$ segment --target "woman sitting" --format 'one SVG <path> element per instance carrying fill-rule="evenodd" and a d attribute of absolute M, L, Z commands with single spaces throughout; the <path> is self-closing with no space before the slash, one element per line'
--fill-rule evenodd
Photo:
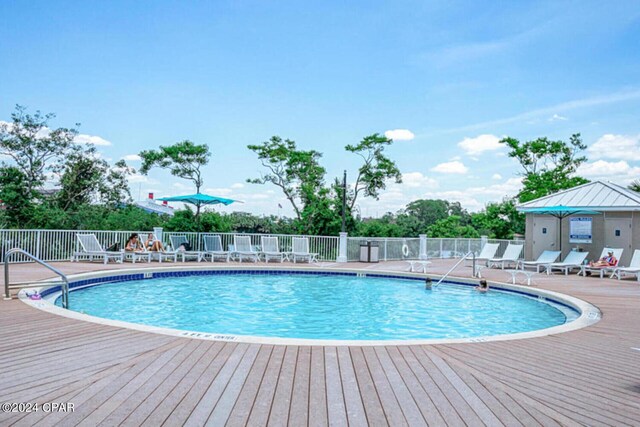
<path fill-rule="evenodd" d="M 147 239 L 145 243 L 145 246 L 148 251 L 163 252 L 165 251 L 163 244 L 160 240 L 155 239 L 155 237 L 153 233 L 149 233 Z"/>
<path fill-rule="evenodd" d="M 144 252 L 145 250 L 141 243 L 140 243 L 138 234 L 137 233 L 133 233 L 129 238 L 126 243 L 125 247 L 125 251 L 134 252 Z"/>
<path fill-rule="evenodd" d="M 596 261 L 593 261 L 589 263 L 590 268 L 591 267 L 602 268 L 607 267 L 616 266 L 618 261 L 617 260 L 614 255 L 613 251 L 608 251 L 607 256 L 604 257 Z"/>

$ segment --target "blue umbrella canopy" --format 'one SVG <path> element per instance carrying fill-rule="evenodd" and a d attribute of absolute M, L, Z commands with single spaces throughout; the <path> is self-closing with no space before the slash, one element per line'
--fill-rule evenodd
<path fill-rule="evenodd" d="M 220 204 L 229 205 L 235 202 L 239 202 L 240 201 L 214 196 L 212 196 L 200 193 L 190 195 L 176 196 L 160 198 L 157 200 L 164 201 L 168 201 L 188 203 L 193 204 L 197 206 L 210 205 Z"/>

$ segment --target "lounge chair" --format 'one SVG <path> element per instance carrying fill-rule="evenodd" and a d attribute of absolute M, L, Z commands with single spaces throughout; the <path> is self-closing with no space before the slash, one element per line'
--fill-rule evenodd
<path fill-rule="evenodd" d="M 562 262 L 557 262 L 551 263 L 544 265 L 548 276 L 553 270 L 562 270 L 567 276 L 569 271 L 575 268 L 581 268 L 581 267 L 588 255 L 588 252 L 583 252 L 571 251 L 565 258 Z"/>
<path fill-rule="evenodd" d="M 499 247 L 499 243 L 486 243 L 483 247 L 479 255 L 475 257 L 476 262 L 479 261 L 484 261 L 485 266 L 490 259 L 494 258 L 497 251 Z M 470 257 L 466 259 L 468 261 L 474 258 Z"/>
<path fill-rule="evenodd" d="M 613 271 L 612 278 L 617 277 L 619 281 L 625 275 L 636 275 L 637 280 L 640 282 L 640 249 L 635 250 L 629 266 L 625 267 L 616 267 Z"/>
<path fill-rule="evenodd" d="M 543 267 L 545 265 L 556 262 L 561 253 L 560 251 L 550 251 L 546 250 L 539 256 L 537 260 L 533 261 L 527 261 L 521 260 L 517 267 L 523 270 L 527 267 L 535 267 L 537 273 L 540 273 L 540 267 Z"/>
<path fill-rule="evenodd" d="M 184 244 L 189 242 L 185 235 L 171 235 L 170 238 L 171 244 L 173 251 L 169 253 L 176 254 L 176 257 L 181 257 L 183 263 L 188 258 L 195 259 L 199 262 L 203 259 L 204 253 L 200 251 L 188 250 L 190 251 L 178 249 Z"/>
<path fill-rule="evenodd" d="M 578 275 L 582 274 L 583 276 L 587 276 L 587 272 L 591 273 L 598 272 L 600 277 L 603 278 L 605 273 L 613 273 L 618 264 L 623 252 L 623 248 L 609 248 L 605 247 L 602 252 L 598 259 L 602 259 L 606 257 L 609 252 L 613 252 L 613 256 L 615 257 L 616 261 L 615 265 L 600 267 L 594 266 L 590 266 L 587 264 L 582 264 L 580 272 L 579 270 Z"/>
<path fill-rule="evenodd" d="M 509 264 L 513 264 L 517 266 L 520 258 L 520 255 L 524 246 L 525 245 L 521 245 L 513 244 L 509 243 L 502 257 L 489 259 L 488 264 L 489 268 L 495 265 L 499 265 L 502 270 Z"/>
<path fill-rule="evenodd" d="M 242 263 L 243 258 L 248 258 L 254 262 L 259 262 L 259 253 L 252 247 L 251 240 L 251 236 L 242 236 L 234 235 L 234 249 L 231 253 L 232 256 L 237 256 L 238 260 Z"/>
<path fill-rule="evenodd" d="M 302 237 L 293 237 L 292 242 L 292 250 L 291 255 L 295 264 L 299 258 L 303 260 L 307 259 L 309 263 L 317 262 L 318 253 L 311 253 L 309 250 L 309 239 Z"/>
<path fill-rule="evenodd" d="M 94 234 L 83 234 L 77 233 L 76 236 L 80 244 L 81 250 L 74 253 L 73 261 L 79 261 L 80 257 L 88 257 L 89 261 L 93 261 L 94 257 L 99 259 L 102 258 L 105 265 L 109 259 L 113 259 L 117 262 L 122 263 L 124 260 L 124 251 L 105 251 Z"/>
<path fill-rule="evenodd" d="M 204 246 L 205 250 L 204 253 L 204 257 L 209 256 L 211 257 L 211 262 L 214 262 L 216 258 L 223 259 L 227 262 L 229 261 L 229 251 L 224 251 L 221 240 L 221 237 L 218 235 L 212 236 L 208 235 L 203 237 Z"/>
<path fill-rule="evenodd" d="M 139 260 L 144 260 L 147 262 L 151 262 L 152 252 L 147 251 L 143 247 L 143 251 L 129 251 L 125 250 L 124 253 L 124 260 L 131 260 L 134 264 Z"/>
<path fill-rule="evenodd" d="M 271 237 L 261 236 L 261 244 L 262 248 L 261 253 L 264 257 L 266 263 L 268 263 L 270 259 L 274 259 L 278 260 L 282 263 L 287 257 L 287 253 L 281 252 L 279 248 L 278 237 Z"/>
<path fill-rule="evenodd" d="M 169 260 L 177 263 L 177 259 L 178 253 L 175 251 L 149 251 L 145 244 L 144 246 L 145 252 L 150 254 L 152 260 L 157 259 L 160 264 L 165 260 Z M 154 239 L 159 240 L 154 232 Z"/>

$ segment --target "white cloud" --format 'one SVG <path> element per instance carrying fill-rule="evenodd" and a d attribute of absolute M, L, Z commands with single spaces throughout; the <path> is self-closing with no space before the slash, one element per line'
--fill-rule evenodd
<path fill-rule="evenodd" d="M 554 114 L 547 120 L 551 122 L 560 121 L 566 121 L 569 119 L 566 117 L 562 116 L 558 114 Z"/>
<path fill-rule="evenodd" d="M 386 137 L 395 141 L 409 141 L 414 139 L 415 137 L 414 133 L 407 129 L 396 129 L 392 130 L 387 130 L 384 134 Z"/>
<path fill-rule="evenodd" d="M 419 172 L 410 172 L 402 174 L 402 181 L 403 181 L 401 185 L 405 185 L 410 188 L 429 187 L 437 187 L 438 183 L 435 179 L 428 177 Z"/>
<path fill-rule="evenodd" d="M 611 104 L 615 104 L 640 99 L 640 90 L 626 90 L 593 97 L 573 100 L 547 107 L 540 108 L 521 113 L 514 116 L 497 119 L 454 128 L 446 129 L 428 134 L 423 136 L 471 131 L 486 128 L 495 128 L 496 126 L 520 122 L 526 122 L 532 119 L 543 117 L 563 112 L 592 107 Z"/>
<path fill-rule="evenodd" d="M 122 159 L 128 161 L 140 161 L 141 159 L 141 157 L 139 155 L 135 154 L 127 154 L 129 155 L 125 155 Z"/>
<path fill-rule="evenodd" d="M 578 174 L 592 180 L 597 179 L 607 179 L 622 185 L 625 185 L 636 179 L 640 176 L 640 167 L 636 166 L 632 166 L 626 161 L 622 160 L 615 162 L 611 162 L 603 160 L 598 160 L 594 162 L 582 164 L 577 171 Z"/>
<path fill-rule="evenodd" d="M 231 188 L 234 189 L 240 189 L 245 187 L 246 186 L 242 183 L 235 183 L 231 185 Z"/>
<path fill-rule="evenodd" d="M 505 146 L 499 142 L 501 140 L 497 136 L 489 134 L 483 134 L 473 138 L 465 138 L 457 144 L 467 155 L 473 156 L 481 154 L 486 151 L 492 151 L 499 150 Z"/>
<path fill-rule="evenodd" d="M 586 149 L 590 155 L 595 158 L 622 159 L 634 161 L 635 160 L 640 160 L 640 135 L 635 136 L 631 136 L 608 134 L 606 134 L 601 137 L 593 144 Z"/>
<path fill-rule="evenodd" d="M 111 142 L 104 139 L 98 136 L 94 136 L 85 134 L 79 134 L 75 137 L 74 142 L 82 144 L 88 144 L 100 146 L 111 146 L 112 144 Z"/>
<path fill-rule="evenodd" d="M 149 180 L 147 176 L 140 174 L 132 174 L 127 177 L 127 180 L 131 183 L 145 183 L 149 182 Z"/>
<path fill-rule="evenodd" d="M 501 180 L 502 178 L 502 176 L 500 174 L 496 173 L 492 175 L 492 179 L 495 180 Z"/>
<path fill-rule="evenodd" d="M 468 168 L 460 161 L 453 161 L 449 162 L 441 163 L 431 169 L 432 171 L 441 173 L 450 174 L 465 174 L 468 172 Z"/>

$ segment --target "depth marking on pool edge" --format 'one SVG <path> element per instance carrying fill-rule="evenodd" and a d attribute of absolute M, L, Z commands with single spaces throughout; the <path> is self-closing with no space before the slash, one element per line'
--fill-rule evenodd
<path fill-rule="evenodd" d="M 233 341 L 237 340 L 237 337 L 232 335 L 219 335 L 209 334 L 194 332 L 184 332 L 180 335 L 187 337 L 207 338 L 211 338 L 217 340 L 229 341 Z"/>

